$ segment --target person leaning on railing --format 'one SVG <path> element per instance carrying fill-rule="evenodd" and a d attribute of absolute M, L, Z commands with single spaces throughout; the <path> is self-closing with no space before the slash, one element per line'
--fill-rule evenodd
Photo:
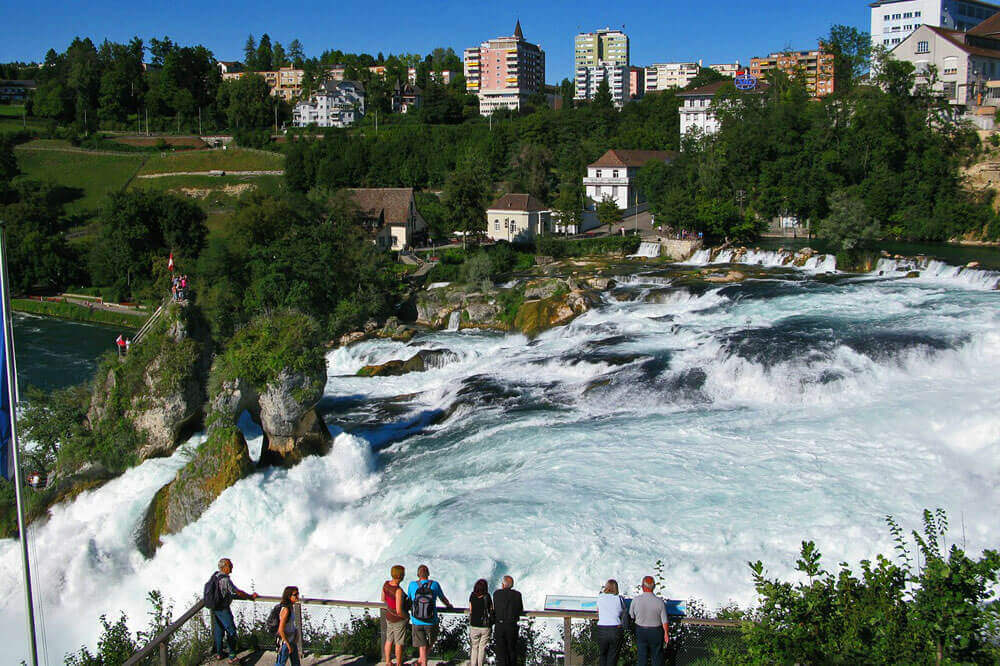
<path fill-rule="evenodd" d="M 297 641 L 299 629 L 295 621 L 293 606 L 299 602 L 300 597 L 298 588 L 294 586 L 288 586 L 284 589 L 280 605 L 281 607 L 277 632 L 277 653 L 276 666 L 284 666 L 287 662 L 294 666 L 300 666 L 300 657 L 297 647 Z"/>
<path fill-rule="evenodd" d="M 523 603 L 521 593 L 513 588 L 514 581 L 511 576 L 505 575 L 502 580 L 502 588 L 494 592 L 493 601 L 496 623 L 494 640 L 497 666 L 516 666 L 518 629 L 518 620 L 524 613 Z"/>
<path fill-rule="evenodd" d="M 667 612 L 664 600 L 652 593 L 656 583 L 652 576 L 647 576 L 642 579 L 642 594 L 633 599 L 629 607 L 629 616 L 634 619 L 636 627 L 637 659 L 638 666 L 645 666 L 647 662 L 647 654 L 652 660 L 652 666 L 662 666 L 665 647 L 669 640 L 669 629 Z"/>
<path fill-rule="evenodd" d="M 617 581 L 609 578 L 598 598 L 597 603 L 598 612 L 597 633 L 599 652 L 598 666 L 617 666 L 618 658 L 624 635 L 623 618 L 628 613 L 625 601 L 619 594 L 619 587 Z"/>
<path fill-rule="evenodd" d="M 470 666 L 484 666 L 486 652 L 490 637 L 494 614 L 492 601 L 488 589 L 488 582 L 484 579 L 478 579 L 475 584 L 469 599 Z"/>
<path fill-rule="evenodd" d="M 216 657 L 219 661 L 224 658 L 222 650 L 223 634 L 226 635 L 229 651 L 229 663 L 235 664 L 240 662 L 237 656 L 237 642 L 235 622 L 230 606 L 233 598 L 256 600 L 259 596 L 255 593 L 247 593 L 235 586 L 229 578 L 234 566 L 229 558 L 221 558 L 218 564 L 218 572 L 213 576 L 221 597 L 221 607 L 211 608 L 213 636 Z"/>

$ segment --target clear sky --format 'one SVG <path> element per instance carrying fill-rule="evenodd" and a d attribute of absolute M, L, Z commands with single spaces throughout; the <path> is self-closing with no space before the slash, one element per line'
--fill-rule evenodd
<path fill-rule="evenodd" d="M 748 62 L 751 57 L 787 48 L 810 49 L 837 22 L 869 31 L 870 13 L 867 0 L 683 0 L 637 0 L 621 3 L 591 1 L 537 0 L 530 2 L 436 1 L 416 0 L 271 2 L 247 0 L 238 3 L 177 0 L 163 2 L 103 0 L 0 0 L 0 61 L 41 60 L 50 46 L 62 52 L 74 36 L 89 36 L 95 41 L 125 41 L 137 35 L 147 41 L 150 37 L 166 35 L 183 45 L 204 44 L 221 60 L 240 60 L 246 36 L 266 34 L 286 45 L 297 37 L 310 57 L 328 49 L 377 54 L 408 52 L 424 54 L 439 46 L 451 46 L 460 56 L 463 49 L 493 37 L 512 34 L 515 20 L 520 19 L 525 37 L 545 49 L 547 61 L 546 81 L 552 84 L 572 75 L 573 37 L 577 32 L 624 25 L 631 42 L 631 59 L 634 66 L 669 61 Z"/>

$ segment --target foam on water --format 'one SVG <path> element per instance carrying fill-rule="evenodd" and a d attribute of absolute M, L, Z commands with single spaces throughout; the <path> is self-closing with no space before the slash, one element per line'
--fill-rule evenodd
<path fill-rule="evenodd" d="M 659 559 L 664 560 L 671 597 L 701 597 L 711 604 L 754 599 L 746 561 L 764 559 L 773 575 L 791 576 L 799 541 L 814 538 L 830 564 L 892 551 L 882 518 L 890 513 L 915 528 L 922 508 L 940 506 L 965 524 L 969 551 L 997 546 L 1000 536 L 993 509 L 1000 503 L 1000 422 L 995 399 L 1000 368 L 1000 310 L 995 292 L 969 289 L 931 265 L 939 277 L 821 282 L 799 273 L 795 280 L 758 281 L 698 291 L 669 288 L 658 275 L 634 276 L 627 288 L 656 299 L 613 300 L 535 339 L 465 331 L 427 334 L 408 344 L 378 339 L 329 352 L 325 419 L 337 435 L 332 453 L 292 468 L 256 474 L 227 489 L 200 520 L 169 538 L 150 562 L 135 553 L 131 536 L 153 494 L 184 463 L 182 454 L 146 463 L 68 506 L 56 508 L 49 523 L 34 529 L 52 654 L 95 640 L 98 613 L 124 609 L 143 619 L 145 592 L 162 588 L 185 607 L 222 554 L 234 558 L 236 583 L 272 593 L 293 582 L 312 595 L 373 600 L 390 565 L 427 563 L 452 600 L 462 600 L 476 578 L 512 573 L 533 608 L 549 593 L 592 593 L 606 577 L 617 577 L 628 588 Z M 15 543 L 0 541 L 0 646 L 20 645 L 19 568 Z M 409 358 L 420 349 L 448 349 L 455 355 L 429 371 L 394 377 L 356 377 L 362 365 Z"/>

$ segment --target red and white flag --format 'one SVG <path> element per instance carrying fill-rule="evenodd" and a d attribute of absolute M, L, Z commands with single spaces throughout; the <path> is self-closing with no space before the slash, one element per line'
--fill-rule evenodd
<path fill-rule="evenodd" d="M 124 338 L 120 334 L 116 340 L 116 344 L 119 346 L 124 346 L 125 344 Z"/>
<path fill-rule="evenodd" d="M 168 262 L 168 270 L 171 272 L 175 271 L 174 270 L 174 261 L 173 256 L 171 251 Z"/>

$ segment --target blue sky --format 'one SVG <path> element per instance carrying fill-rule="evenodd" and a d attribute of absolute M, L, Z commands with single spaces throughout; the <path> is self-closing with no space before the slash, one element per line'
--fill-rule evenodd
<path fill-rule="evenodd" d="M 335 47 L 348 52 L 414 52 L 424 54 L 438 46 L 452 46 L 460 56 L 462 49 L 495 36 L 512 34 L 515 20 L 519 18 L 526 38 L 541 45 L 547 56 L 547 82 L 554 83 L 572 74 L 573 37 L 577 32 L 624 25 L 631 41 L 632 64 L 643 65 L 663 61 L 748 62 L 751 57 L 786 48 L 808 49 L 837 22 L 869 31 L 870 11 L 866 0 L 831 1 L 747 0 L 639 0 L 623 3 L 598 2 L 594 0 L 517 2 L 445 1 L 317 2 L 312 0 L 282 3 L 247 0 L 237 4 L 187 0 L 124 3 L 116 0 L 48 1 L 2 0 L 0 10 L 0 61 L 42 59 L 49 46 L 62 52 L 75 35 L 124 42 L 136 34 L 148 42 L 149 37 L 166 35 L 185 45 L 200 43 L 211 49 L 219 60 L 240 59 L 247 34 L 267 34 L 286 45 L 297 36 L 310 56 Z"/>

